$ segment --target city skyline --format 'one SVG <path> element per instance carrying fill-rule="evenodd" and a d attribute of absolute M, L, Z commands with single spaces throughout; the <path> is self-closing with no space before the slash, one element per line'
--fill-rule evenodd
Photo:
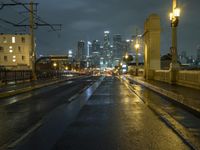
<path fill-rule="evenodd" d="M 161 53 L 166 54 L 169 50 L 171 40 L 170 22 L 168 16 L 169 11 L 171 8 L 171 1 L 162 2 L 158 1 L 150 1 L 147 3 L 144 1 L 131 1 L 127 0 L 122 2 L 118 1 L 96 1 L 94 2 L 90 0 L 82 1 L 78 0 L 74 1 L 69 0 L 67 1 L 62 0 L 58 1 L 34 1 L 40 3 L 38 7 L 39 15 L 50 23 L 62 23 L 62 31 L 57 33 L 53 32 L 48 32 L 49 29 L 40 28 L 36 31 L 37 51 L 38 54 L 65 54 L 70 49 L 76 49 L 76 42 L 82 39 L 86 41 L 91 41 L 97 39 L 103 41 L 103 32 L 107 30 L 111 31 L 111 34 L 120 34 L 126 37 L 129 37 L 135 33 L 137 27 L 142 35 L 145 20 L 148 15 L 152 13 L 156 13 L 161 16 L 161 24 L 162 28 L 161 39 Z M 199 1 L 189 1 L 184 0 L 179 4 L 182 9 L 178 34 L 179 38 L 178 43 L 178 50 L 180 54 L 182 51 L 186 51 L 188 55 L 196 56 L 196 52 L 197 48 L 200 44 L 198 40 L 200 34 L 198 30 L 199 27 L 197 18 L 198 10 Z M 16 12 L 24 11 L 22 7 L 12 8 L 13 9 L 4 8 L 0 17 L 6 19 L 8 18 L 14 21 L 17 20 L 24 19 L 25 14 L 20 15 Z M 21 32 L 23 31 L 18 28 L 14 28 L 6 24 L 1 23 L 1 32 L 7 32 L 12 33 L 16 31 Z M 9 1 L 3 0 L 4 4 Z M 196 29 L 195 33 L 190 30 Z M 14 18 L 13 13 L 16 14 Z"/>

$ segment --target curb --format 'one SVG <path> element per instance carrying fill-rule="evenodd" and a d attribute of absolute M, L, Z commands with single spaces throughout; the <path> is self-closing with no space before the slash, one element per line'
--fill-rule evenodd
<path fill-rule="evenodd" d="M 199 117 L 200 117 L 200 109 L 190 106 L 189 106 L 186 104 L 184 102 L 185 97 L 182 95 L 174 93 L 175 92 L 168 91 L 159 87 L 138 79 L 134 79 L 129 77 L 126 78 L 129 80 L 131 80 L 150 89 L 151 90 L 168 98 L 174 103 L 178 104 L 179 105 L 196 116 Z"/>

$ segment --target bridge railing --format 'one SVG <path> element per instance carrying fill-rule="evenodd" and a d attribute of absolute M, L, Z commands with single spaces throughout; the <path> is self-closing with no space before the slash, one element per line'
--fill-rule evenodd
<path fill-rule="evenodd" d="M 179 71 L 177 77 L 177 83 L 181 85 L 186 85 L 190 87 L 195 87 L 199 89 L 200 89 L 200 71 L 190 70 L 182 70 L 184 71 Z"/>
<path fill-rule="evenodd" d="M 179 70 L 177 73 L 176 80 L 176 84 L 177 84 L 189 87 L 200 89 L 200 71 L 190 70 Z M 154 75 L 153 79 L 156 80 L 170 83 L 171 79 L 170 78 L 170 71 L 168 70 L 154 70 Z"/>
<path fill-rule="evenodd" d="M 32 76 L 32 72 L 29 70 L 0 70 L 0 80 L 2 83 L 13 82 L 28 80 L 30 80 Z"/>
<path fill-rule="evenodd" d="M 166 82 L 170 81 L 170 72 L 167 70 L 155 70 L 154 75 L 154 79 L 157 80 Z"/>
<path fill-rule="evenodd" d="M 10 82 L 15 82 L 15 83 L 19 82 L 30 81 L 32 78 L 32 71 L 30 70 L 9 70 L 3 69 L 5 70 L 0 70 L 0 85 L 2 84 L 6 84 Z M 38 81 L 39 80 L 48 79 L 53 79 L 58 78 L 56 79 L 66 78 L 72 76 L 77 76 L 81 75 L 81 73 L 69 71 L 56 71 L 52 70 L 54 71 L 38 71 L 36 72 Z"/>

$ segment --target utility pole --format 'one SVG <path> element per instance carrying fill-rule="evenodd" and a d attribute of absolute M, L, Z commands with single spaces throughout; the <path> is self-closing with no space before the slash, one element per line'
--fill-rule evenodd
<path fill-rule="evenodd" d="M 35 65 L 36 60 L 35 45 L 35 40 L 34 31 L 35 25 L 34 16 L 33 1 L 34 0 L 31 0 L 30 5 L 30 13 L 29 11 L 30 15 L 30 29 L 31 45 L 31 53 L 30 51 L 31 55 L 32 71 L 32 80 L 37 80 L 36 71 L 36 63 Z"/>

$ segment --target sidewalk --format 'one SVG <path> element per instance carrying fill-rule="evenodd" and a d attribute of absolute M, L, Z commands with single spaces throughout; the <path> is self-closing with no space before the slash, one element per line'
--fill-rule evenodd
<path fill-rule="evenodd" d="M 173 85 L 163 82 L 152 80 L 146 80 L 142 77 L 138 77 L 128 76 L 126 77 L 130 80 L 132 80 L 158 93 L 170 98 L 171 99 L 187 108 L 191 110 L 189 111 L 193 111 L 200 114 L 200 90 L 195 89 L 178 85 Z"/>

